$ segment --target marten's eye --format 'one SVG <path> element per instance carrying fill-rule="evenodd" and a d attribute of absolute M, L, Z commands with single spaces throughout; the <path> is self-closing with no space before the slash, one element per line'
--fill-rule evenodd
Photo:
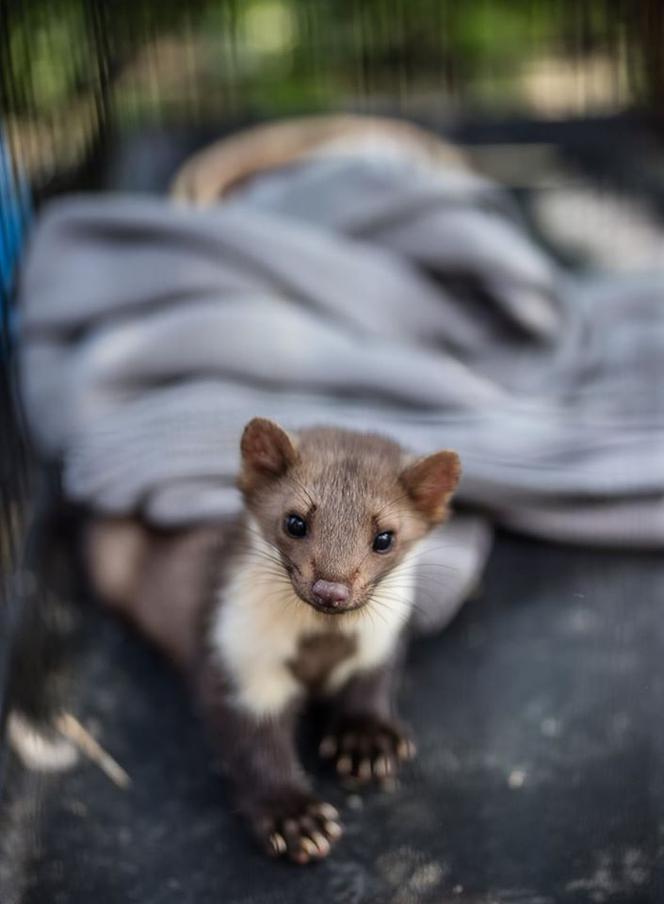
<path fill-rule="evenodd" d="M 394 540 L 394 534 L 390 531 L 385 531 L 377 534 L 374 538 L 372 547 L 374 552 L 381 553 L 386 553 L 391 547 Z"/>
<path fill-rule="evenodd" d="M 284 529 L 288 535 L 294 538 L 303 538 L 307 532 L 307 525 L 305 520 L 296 514 L 289 514 L 286 518 L 284 524 Z"/>

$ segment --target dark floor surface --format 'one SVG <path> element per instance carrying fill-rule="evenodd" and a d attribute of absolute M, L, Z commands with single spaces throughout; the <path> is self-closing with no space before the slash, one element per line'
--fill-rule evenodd
<path fill-rule="evenodd" d="M 271 862 L 254 850 L 229 808 L 221 780 L 212 772 L 208 751 L 179 684 L 160 661 L 124 628 L 100 618 L 80 673 L 75 710 L 132 776 L 130 790 L 119 790 L 94 765 L 85 764 L 51 782 L 44 814 L 41 855 L 32 873 L 26 904 L 122 904 L 319 902 L 323 904 L 403 904 L 450 901 L 537 904 L 552 902 L 664 902 L 664 721 L 664 620 L 660 616 L 664 569 L 661 556 L 572 550 L 503 536 L 497 544 L 482 591 L 444 635 L 413 643 L 402 695 L 402 710 L 418 738 L 419 756 L 395 792 L 353 796 L 316 770 L 317 785 L 343 812 L 347 834 L 329 862 L 305 868 Z"/>

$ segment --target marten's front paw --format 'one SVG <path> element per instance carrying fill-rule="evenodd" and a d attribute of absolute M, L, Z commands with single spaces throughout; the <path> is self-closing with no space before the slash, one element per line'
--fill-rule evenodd
<path fill-rule="evenodd" d="M 338 774 L 343 778 L 350 778 L 363 783 L 373 780 L 383 781 L 395 775 L 401 762 L 412 759 L 415 754 L 415 745 L 401 726 L 394 722 L 371 715 L 342 717 L 334 726 L 334 730 L 323 738 L 319 750 L 320 756 L 334 762 Z"/>
<path fill-rule="evenodd" d="M 269 854 L 276 857 L 285 856 L 300 865 L 326 857 L 334 844 L 342 835 L 339 813 L 333 806 L 299 790 L 287 789 L 261 801 L 252 808 L 252 823 L 259 841 Z"/>

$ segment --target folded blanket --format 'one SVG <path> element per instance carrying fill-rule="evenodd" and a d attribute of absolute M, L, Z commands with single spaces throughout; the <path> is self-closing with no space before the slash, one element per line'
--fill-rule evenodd
<path fill-rule="evenodd" d="M 325 423 L 385 433 L 421 454 L 443 446 L 459 450 L 465 470 L 458 501 L 477 515 L 451 525 L 439 556 L 455 564 L 463 547 L 466 565 L 448 597 L 457 599 L 467 591 L 486 554 L 488 522 L 498 522 L 531 534 L 569 541 L 644 546 L 664 546 L 664 282 L 661 274 L 577 278 L 561 271 L 531 239 L 505 191 L 472 172 L 432 136 L 398 124 L 359 119 L 333 129 L 298 122 L 251 132 L 236 144 L 220 145 L 189 164 L 176 182 L 177 201 L 150 197 L 81 196 L 55 202 L 44 211 L 33 236 L 21 283 L 21 381 L 28 422 L 41 453 L 62 462 L 67 494 L 107 514 L 137 512 L 154 523 L 170 526 L 229 515 L 240 504 L 233 485 L 241 427 L 252 415 L 270 416 L 289 428 Z"/>

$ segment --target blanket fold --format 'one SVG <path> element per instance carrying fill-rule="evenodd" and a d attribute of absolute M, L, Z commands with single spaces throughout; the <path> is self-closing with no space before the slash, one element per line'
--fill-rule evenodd
<path fill-rule="evenodd" d="M 62 461 L 65 489 L 71 497 L 110 514 L 136 512 L 165 527 L 228 516 L 239 506 L 232 480 L 238 464 L 238 438 L 243 425 L 253 415 L 272 417 L 291 429 L 322 422 L 387 433 L 420 454 L 442 446 L 458 449 L 465 469 L 458 500 L 476 512 L 450 526 L 470 551 L 449 599 L 467 592 L 485 558 L 491 521 L 540 536 L 573 542 L 664 546 L 664 282 L 661 275 L 576 277 L 561 271 L 531 239 L 505 191 L 472 172 L 428 135 L 410 129 L 407 140 L 388 123 L 359 119 L 349 129 L 328 129 L 318 142 L 309 137 L 275 166 L 251 168 L 244 153 L 262 142 L 260 129 L 246 140 L 238 174 L 224 172 L 219 191 L 199 198 L 191 163 L 176 184 L 178 200 L 90 195 L 56 201 L 43 213 L 32 238 L 21 284 L 21 384 L 29 426 L 43 455 Z M 214 172 L 214 160 L 204 156 L 199 163 L 205 172 Z"/>

